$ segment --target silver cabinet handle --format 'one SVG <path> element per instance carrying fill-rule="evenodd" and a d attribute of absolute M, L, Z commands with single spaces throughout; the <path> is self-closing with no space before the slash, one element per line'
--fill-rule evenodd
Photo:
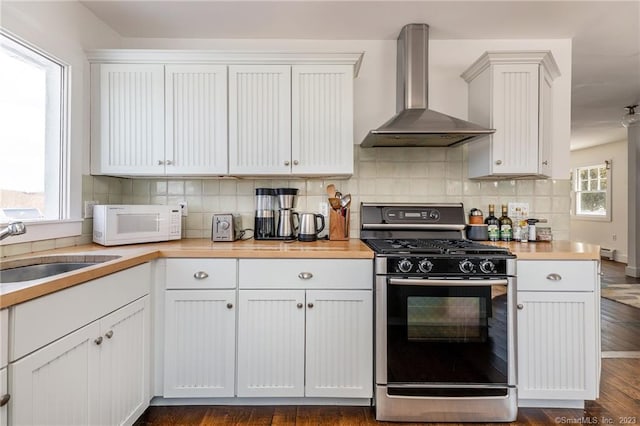
<path fill-rule="evenodd" d="M 0 407 L 2 407 L 6 405 L 9 401 L 11 397 L 10 394 L 6 394 L 1 397 L 0 398 Z"/>
<path fill-rule="evenodd" d="M 103 340 L 102 336 L 100 336 L 94 340 L 94 343 L 97 345 L 102 345 L 100 344 L 104 341 Z"/>
<path fill-rule="evenodd" d="M 298 160 L 294 160 L 293 163 L 294 165 L 298 165 L 299 163 L 299 161 Z"/>
<path fill-rule="evenodd" d="M 548 161 L 546 160 L 542 162 L 542 165 L 546 165 L 544 166 L 548 165 Z"/>
<path fill-rule="evenodd" d="M 290 165 L 290 161 L 286 160 L 285 159 L 284 164 L 285 166 L 289 166 Z"/>
<path fill-rule="evenodd" d="M 299 303 L 296 305 L 298 309 L 302 309 L 304 305 L 302 304 L 304 303 Z"/>
<path fill-rule="evenodd" d="M 309 302 L 307 306 L 309 307 L 307 308 L 313 308 L 314 306 L 314 304 L 310 302 Z"/>
<path fill-rule="evenodd" d="M 496 165 L 500 165 L 502 164 L 502 160 L 496 160 L 495 163 Z"/>
<path fill-rule="evenodd" d="M 112 338 L 114 334 L 113 330 L 109 330 L 109 331 L 105 333 L 105 338 L 106 336 L 109 340 L 110 339 Z"/>
<path fill-rule="evenodd" d="M 226 307 L 229 309 L 232 309 L 233 308 L 233 304 L 231 303 L 227 303 Z"/>
<path fill-rule="evenodd" d="M 524 305 L 522 304 L 517 304 L 517 309 L 520 310 L 524 309 Z"/>
<path fill-rule="evenodd" d="M 562 276 L 556 273 L 552 273 L 546 276 L 547 280 L 554 281 L 558 281 L 562 280 Z"/>
<path fill-rule="evenodd" d="M 298 276 L 300 279 L 307 280 L 311 279 L 313 276 L 314 275 L 310 272 L 302 272 L 298 274 Z"/>
<path fill-rule="evenodd" d="M 195 279 L 200 280 L 205 279 L 209 276 L 206 272 L 202 271 L 197 271 L 199 272 L 194 273 L 194 275 L 193 275 Z"/>
<path fill-rule="evenodd" d="M 171 160 L 166 160 L 166 165 L 173 165 L 173 161 Z"/>
<path fill-rule="evenodd" d="M 162 160 L 158 160 L 158 165 L 163 165 L 166 163 Z"/>

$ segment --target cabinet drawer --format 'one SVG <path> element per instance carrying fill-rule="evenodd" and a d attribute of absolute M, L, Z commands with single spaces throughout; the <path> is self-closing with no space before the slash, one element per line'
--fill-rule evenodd
<path fill-rule="evenodd" d="M 239 288 L 276 288 L 285 289 L 289 288 L 312 289 L 371 289 L 373 285 L 373 264 L 371 260 L 365 259 L 239 259 Z"/>
<path fill-rule="evenodd" d="M 594 291 L 597 281 L 597 261 L 517 261 L 517 291 Z"/>
<path fill-rule="evenodd" d="M 166 264 L 166 289 L 231 289 L 236 287 L 237 268 L 236 267 L 236 259 L 219 259 L 196 258 L 192 259 L 167 259 Z"/>

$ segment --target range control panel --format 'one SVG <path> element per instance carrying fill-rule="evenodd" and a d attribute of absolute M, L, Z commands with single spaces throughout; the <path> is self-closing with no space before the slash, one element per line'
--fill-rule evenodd
<path fill-rule="evenodd" d="M 470 257 L 461 256 L 449 257 L 415 256 L 408 255 L 406 256 L 397 256 L 387 257 L 387 273 L 390 274 L 432 276 L 472 276 L 476 275 L 503 276 L 507 274 L 507 263 L 505 258 L 493 257 L 488 258 L 474 256 Z"/>

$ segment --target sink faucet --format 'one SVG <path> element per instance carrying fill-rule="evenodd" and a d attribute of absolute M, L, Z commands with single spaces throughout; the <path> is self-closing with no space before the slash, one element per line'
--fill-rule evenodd
<path fill-rule="evenodd" d="M 7 227 L 0 230 L 0 241 L 10 236 L 20 235 L 26 233 L 26 225 L 22 222 L 13 222 L 9 223 Z"/>

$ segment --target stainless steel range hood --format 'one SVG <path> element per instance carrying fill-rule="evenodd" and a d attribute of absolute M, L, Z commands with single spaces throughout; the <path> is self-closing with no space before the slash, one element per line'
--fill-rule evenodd
<path fill-rule="evenodd" d="M 495 129 L 488 129 L 478 125 L 428 109 L 428 34 L 429 28 L 427 24 L 408 24 L 401 30 L 397 43 L 397 84 L 396 115 L 377 129 L 370 131 L 361 144 L 362 147 L 408 147 L 413 146 L 436 147 L 446 147 L 469 142 L 475 139 L 494 133 Z"/>

